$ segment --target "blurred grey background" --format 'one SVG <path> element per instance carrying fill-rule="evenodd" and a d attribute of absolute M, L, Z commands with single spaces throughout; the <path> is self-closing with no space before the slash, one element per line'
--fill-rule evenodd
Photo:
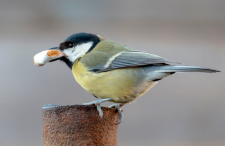
<path fill-rule="evenodd" d="M 195 73 L 188 73 L 176 74 L 163 80 L 149 92 L 132 104 L 128 104 L 123 108 L 125 117 L 123 122 L 119 125 L 118 146 L 143 146 L 147 145 L 156 146 L 225 146 L 225 78 L 224 74 L 225 68 L 225 0 L 219 0 L 95 0 L 37 0 L 0 0 L 0 7 L 0 73 L 1 77 L 0 88 L 0 146 L 42 146 L 42 106 L 49 103 L 62 105 L 79 104 L 96 100 L 76 83 L 70 69 L 63 63 L 59 61 L 47 64 L 42 67 L 33 66 L 33 56 L 39 52 L 58 45 L 68 36 L 77 32 L 88 32 L 98 34 L 105 38 L 119 42 L 136 49 L 143 50 L 188 65 L 193 65 L 221 70 L 222 73 L 213 74 Z"/>

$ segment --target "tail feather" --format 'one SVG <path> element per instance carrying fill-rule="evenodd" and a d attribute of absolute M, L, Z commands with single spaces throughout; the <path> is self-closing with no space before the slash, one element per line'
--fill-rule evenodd
<path fill-rule="evenodd" d="M 158 67 L 157 72 L 202 72 L 211 73 L 220 72 L 220 71 L 208 68 L 199 67 L 195 66 L 161 66 L 160 69 Z"/>

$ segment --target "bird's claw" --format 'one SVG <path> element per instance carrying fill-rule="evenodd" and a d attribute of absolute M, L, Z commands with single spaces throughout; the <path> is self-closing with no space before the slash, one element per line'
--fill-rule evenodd
<path fill-rule="evenodd" d="M 109 108 L 113 108 L 117 109 L 117 110 L 119 113 L 119 122 L 114 125 L 119 125 L 122 121 L 124 116 L 123 115 L 123 111 L 122 113 L 121 106 L 123 106 L 119 103 L 120 104 L 114 104 L 109 106 Z"/>
<path fill-rule="evenodd" d="M 101 121 L 103 117 L 103 113 L 100 105 L 101 103 L 106 101 L 113 100 L 111 98 L 107 98 L 105 99 L 101 99 L 87 103 L 83 103 L 83 105 L 90 105 L 94 104 L 97 108 L 98 112 L 99 112 L 100 120 Z"/>
<path fill-rule="evenodd" d="M 93 101 L 88 103 L 83 103 L 83 105 L 90 105 L 94 104 L 97 108 L 98 112 L 99 112 L 100 120 L 101 122 L 103 115 L 103 113 L 100 106 L 101 102 L 98 101 L 100 100 L 95 100 L 97 101 Z"/>
<path fill-rule="evenodd" d="M 98 112 L 99 112 L 100 120 L 101 121 L 103 117 L 103 113 L 101 109 L 100 104 L 96 104 Z"/>
<path fill-rule="evenodd" d="M 119 113 L 119 122 L 115 124 L 118 125 L 122 122 L 124 115 L 123 117 L 123 113 L 121 109 L 117 109 Z"/>

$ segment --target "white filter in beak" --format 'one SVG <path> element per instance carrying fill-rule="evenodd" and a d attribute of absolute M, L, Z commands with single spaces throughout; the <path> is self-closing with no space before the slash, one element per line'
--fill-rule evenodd
<path fill-rule="evenodd" d="M 34 56 L 34 64 L 38 66 L 42 66 L 48 62 L 52 60 L 56 59 L 60 57 L 62 57 L 61 52 L 57 50 L 45 50 L 47 51 L 43 51 L 39 53 Z"/>

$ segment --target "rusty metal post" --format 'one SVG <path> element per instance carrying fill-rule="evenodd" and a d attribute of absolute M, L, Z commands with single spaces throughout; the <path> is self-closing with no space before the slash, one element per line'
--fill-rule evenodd
<path fill-rule="evenodd" d="M 107 108 L 102 106 L 103 114 L 103 118 L 100 122 L 100 118 L 95 106 L 93 105 L 88 106 L 86 105 L 71 105 L 67 106 L 49 105 L 45 105 L 42 110 L 43 114 L 43 145 L 46 146 L 117 146 L 117 141 L 118 125 L 115 125 L 115 123 L 118 123 L 118 118 L 119 116 L 117 110 Z"/>

